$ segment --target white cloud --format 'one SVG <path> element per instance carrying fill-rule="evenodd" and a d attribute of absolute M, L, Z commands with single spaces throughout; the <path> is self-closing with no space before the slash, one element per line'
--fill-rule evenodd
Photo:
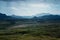
<path fill-rule="evenodd" d="M 19 9 L 15 7 L 11 7 L 12 10 L 19 10 Z"/>
<path fill-rule="evenodd" d="M 50 10 L 50 5 L 46 4 L 26 4 L 16 7 L 11 7 L 12 10 L 14 14 L 18 15 L 22 15 L 29 16 L 36 15 L 38 13 L 44 13 L 48 12 L 49 8 Z"/>
<path fill-rule="evenodd" d="M 52 13 L 57 14 L 55 13 L 60 13 L 60 5 L 58 4 L 59 5 L 53 3 L 57 3 L 57 0 L 56 1 L 56 2 L 53 0 L 48 0 L 50 1 L 46 0 L 47 1 L 41 0 L 25 0 L 27 1 L 22 2 L 24 1 L 19 1 L 9 2 L 5 3 L 7 2 L 0 2 L 0 10 L 1 8 L 0 12 L 2 12 L 8 14 L 13 14 L 20 15 L 29 16 L 34 15 L 40 13 Z M 8 10 L 9 11 L 4 11 L 4 10 Z M 3 5 L 2 6 L 2 4 L 3 4 Z M 57 12 L 57 10 L 58 10 L 58 11 Z"/>

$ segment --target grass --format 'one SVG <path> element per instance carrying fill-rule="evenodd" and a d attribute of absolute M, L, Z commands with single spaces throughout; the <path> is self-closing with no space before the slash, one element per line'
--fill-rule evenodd
<path fill-rule="evenodd" d="M 6 35 L 0 36 L 0 40 L 60 40 L 60 38 L 56 38 L 47 36 L 42 35 L 40 36 L 34 36 L 27 34 L 22 35 L 18 34 L 16 35 Z"/>
<path fill-rule="evenodd" d="M 60 25 L 58 24 L 41 24 L 37 25 L 33 25 L 26 27 L 17 28 L 9 29 L 0 30 L 0 40 L 60 40 Z"/>

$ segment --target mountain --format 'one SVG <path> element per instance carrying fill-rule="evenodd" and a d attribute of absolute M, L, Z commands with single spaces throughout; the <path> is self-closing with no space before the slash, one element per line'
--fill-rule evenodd
<path fill-rule="evenodd" d="M 0 13 L 0 20 L 4 20 L 8 19 L 8 16 L 5 14 Z"/>
<path fill-rule="evenodd" d="M 32 16 L 23 16 L 11 15 L 11 17 L 18 19 L 30 19 L 34 17 Z"/>
<path fill-rule="evenodd" d="M 34 15 L 37 17 L 40 17 L 46 15 L 53 15 L 49 13 L 41 13 L 39 14 Z"/>
<path fill-rule="evenodd" d="M 42 22 L 48 22 L 59 23 L 60 21 L 60 15 L 55 15 L 49 14 L 51 15 L 46 15 L 35 17 L 33 18 L 37 20 L 35 21 Z"/>
<path fill-rule="evenodd" d="M 12 18 L 17 19 L 23 19 L 23 17 L 21 16 L 11 15 Z"/>
<path fill-rule="evenodd" d="M 33 17 L 34 16 L 15 16 L 17 15 L 8 16 L 5 14 L 0 13 L 0 20 L 4 21 L 3 20 L 10 21 L 14 22 L 12 21 L 28 21 L 28 20 L 33 21 L 42 22 L 40 23 L 47 22 L 60 22 L 60 15 L 53 15 L 48 13 L 44 13 L 37 15 Z"/>
<path fill-rule="evenodd" d="M 7 16 L 6 14 L 0 13 L 0 21 L 12 21 L 16 19 L 11 16 Z"/>
<path fill-rule="evenodd" d="M 21 16 L 24 18 L 30 19 L 34 17 L 32 16 Z"/>

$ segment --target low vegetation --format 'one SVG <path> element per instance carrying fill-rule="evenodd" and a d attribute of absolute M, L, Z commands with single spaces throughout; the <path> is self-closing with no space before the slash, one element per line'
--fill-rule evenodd
<path fill-rule="evenodd" d="M 44 24 L 32 25 L 26 27 L 16 28 L 6 29 L 0 30 L 0 40 L 60 40 L 60 27 L 59 23 L 52 23 L 50 24 L 46 23 L 42 23 Z"/>

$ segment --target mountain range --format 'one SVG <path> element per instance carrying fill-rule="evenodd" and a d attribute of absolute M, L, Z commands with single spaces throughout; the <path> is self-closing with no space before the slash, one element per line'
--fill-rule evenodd
<path fill-rule="evenodd" d="M 0 13 L 0 20 L 17 20 L 28 19 L 33 20 L 39 22 L 60 22 L 60 15 L 55 15 L 47 13 L 43 13 L 38 15 L 32 16 L 34 17 L 30 16 L 19 16 L 11 15 L 13 16 L 8 16 L 5 14 Z"/>

